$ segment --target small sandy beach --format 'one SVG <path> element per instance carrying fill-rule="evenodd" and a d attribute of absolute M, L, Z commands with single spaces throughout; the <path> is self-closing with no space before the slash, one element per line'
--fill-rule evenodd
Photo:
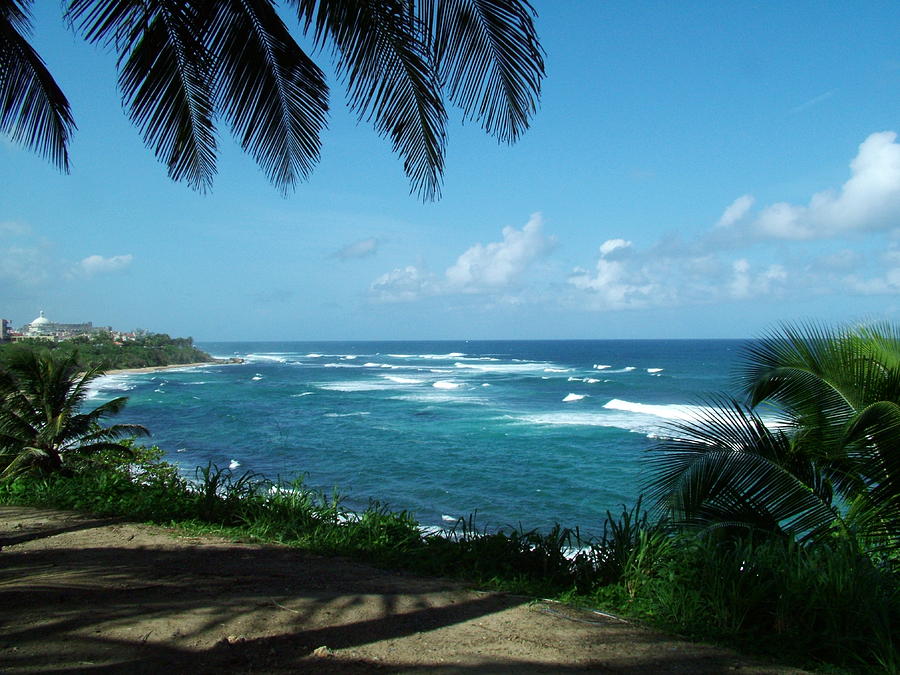
<path fill-rule="evenodd" d="M 240 359 L 218 359 L 210 362 L 202 362 L 179 364 L 173 364 L 161 366 L 153 366 L 137 368 L 119 369 L 104 370 L 104 375 L 125 374 L 150 373 L 168 370 L 201 367 L 228 365 L 236 365 L 244 362 Z"/>

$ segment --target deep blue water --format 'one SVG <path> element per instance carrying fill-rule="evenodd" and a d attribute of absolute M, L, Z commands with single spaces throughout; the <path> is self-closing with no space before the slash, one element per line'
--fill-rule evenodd
<path fill-rule="evenodd" d="M 130 405 L 116 421 L 139 422 L 154 432 L 151 440 L 187 471 L 210 462 L 284 479 L 306 473 L 308 485 L 329 490 L 337 486 L 351 508 L 365 507 L 370 497 L 413 512 L 424 525 L 442 525 L 476 511 L 478 524 L 489 527 L 512 525 L 546 528 L 556 522 L 596 533 L 607 510 L 632 503 L 639 493 L 646 450 L 671 421 L 692 416 L 702 395 L 729 390 L 734 365 L 743 342 L 734 340 L 609 340 L 597 341 L 298 342 L 204 343 L 198 345 L 217 357 L 241 356 L 246 363 L 141 374 L 105 376 L 93 394 L 98 401 L 127 393 Z"/>

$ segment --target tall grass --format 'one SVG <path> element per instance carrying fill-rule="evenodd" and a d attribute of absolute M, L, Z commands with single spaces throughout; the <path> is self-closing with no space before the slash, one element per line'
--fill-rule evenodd
<path fill-rule="evenodd" d="M 757 651 L 787 654 L 799 663 L 829 663 L 859 671 L 898 672 L 900 660 L 895 628 L 900 624 L 900 583 L 891 561 L 870 558 L 851 542 L 836 540 L 827 545 L 804 547 L 783 539 L 726 539 L 674 531 L 642 509 L 641 501 L 615 515 L 608 511 L 600 538 L 584 539 L 579 531 L 556 526 L 548 532 L 518 528 L 490 532 L 477 527 L 474 514 L 443 533 L 426 532 L 411 514 L 374 501 L 360 514 L 344 509 L 340 496 L 308 489 L 303 480 L 271 481 L 251 473 L 239 474 L 211 465 L 197 469 L 194 481 L 185 480 L 157 449 L 131 448 L 128 460 L 114 453 L 86 460 L 68 475 L 26 477 L 0 484 L 0 503 L 53 506 L 204 530 L 296 546 L 324 554 L 339 554 L 424 573 L 460 577 L 481 585 L 616 610 L 691 637 L 711 639 Z"/>

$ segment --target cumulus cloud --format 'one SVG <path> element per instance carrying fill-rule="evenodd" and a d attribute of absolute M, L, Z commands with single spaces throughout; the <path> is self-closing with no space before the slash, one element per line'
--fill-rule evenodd
<path fill-rule="evenodd" d="M 125 254 L 108 257 L 104 257 L 100 255 L 91 255 L 81 260 L 77 267 L 82 274 L 89 277 L 98 274 L 114 272 L 129 266 L 134 258 L 131 254 Z"/>
<path fill-rule="evenodd" d="M 741 300 L 781 293 L 789 278 L 786 268 L 778 263 L 753 264 L 746 257 L 728 261 L 715 254 L 691 254 L 682 249 L 666 250 L 658 246 L 645 251 L 638 251 L 631 242 L 620 239 L 611 239 L 600 244 L 596 265 L 591 269 L 575 268 L 567 280 L 575 294 L 572 303 L 594 311 L 634 309 L 647 309 L 733 300 Z"/>
<path fill-rule="evenodd" d="M 735 299 L 744 299 L 772 294 L 778 290 L 779 285 L 788 278 L 785 268 L 779 264 L 772 264 L 765 267 L 760 271 L 754 272 L 750 263 L 747 259 L 741 258 L 732 263 L 733 276 L 728 286 L 730 296 Z"/>
<path fill-rule="evenodd" d="M 453 265 L 446 269 L 442 276 L 433 275 L 421 266 L 409 266 L 395 269 L 377 278 L 370 286 L 370 290 L 376 299 L 389 302 L 410 301 L 428 296 L 464 293 L 498 294 L 515 287 L 522 282 L 530 266 L 554 247 L 556 242 L 555 237 L 544 235 L 541 214 L 534 214 L 522 228 L 506 227 L 502 230 L 502 241 L 483 244 L 478 242 L 461 254 Z M 511 296 L 507 296 L 505 302 L 511 302 Z"/>
<path fill-rule="evenodd" d="M 353 259 L 367 257 L 375 254 L 380 243 L 378 239 L 374 237 L 370 237 L 352 243 L 345 246 L 334 253 L 333 257 L 343 260 Z"/>
<path fill-rule="evenodd" d="M 828 190 L 814 194 L 807 205 L 799 205 L 782 202 L 773 204 L 765 208 L 753 223 L 753 228 L 758 236 L 777 239 L 805 240 L 838 236 L 850 233 L 888 229 L 900 225 L 900 145 L 896 142 L 897 134 L 891 130 L 872 134 L 860 145 L 857 155 L 850 163 L 851 175 L 839 190 Z"/>
<path fill-rule="evenodd" d="M 476 244 L 460 255 L 455 264 L 446 270 L 445 277 L 450 288 L 466 292 L 480 292 L 486 290 L 505 288 L 519 279 L 532 261 L 549 251 L 555 244 L 555 238 L 545 236 L 542 231 L 542 217 L 535 213 L 520 231 L 510 226 L 502 229 L 503 241 L 485 244 Z"/>
<path fill-rule="evenodd" d="M 410 266 L 395 269 L 378 277 L 370 286 L 370 290 L 377 299 L 386 302 L 397 302 L 412 301 L 428 295 L 434 295 L 437 291 L 434 276 L 418 266 Z"/>
<path fill-rule="evenodd" d="M 650 306 L 671 298 L 657 278 L 662 274 L 662 265 L 655 268 L 635 253 L 632 242 L 621 239 L 611 239 L 601 243 L 597 262 L 593 271 L 575 267 L 568 281 L 573 287 L 588 294 L 590 309 L 632 309 Z"/>
<path fill-rule="evenodd" d="M 756 200 L 751 195 L 747 194 L 738 198 L 730 205 L 725 210 L 718 221 L 715 227 L 727 228 L 732 226 L 744 218 Z"/>

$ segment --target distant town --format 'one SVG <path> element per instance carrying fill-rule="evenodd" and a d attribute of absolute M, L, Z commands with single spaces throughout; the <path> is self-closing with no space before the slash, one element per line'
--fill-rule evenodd
<path fill-rule="evenodd" d="M 11 342 L 27 340 L 44 340 L 57 342 L 69 340 L 76 338 L 86 338 L 101 335 L 116 342 L 122 342 L 133 341 L 146 334 L 146 331 L 137 330 L 130 332 L 117 331 L 108 326 L 94 326 L 92 322 L 78 323 L 61 323 L 53 321 L 46 316 L 41 310 L 37 317 L 17 330 L 12 327 L 12 321 L 8 319 L 0 319 L 0 342 Z"/>

